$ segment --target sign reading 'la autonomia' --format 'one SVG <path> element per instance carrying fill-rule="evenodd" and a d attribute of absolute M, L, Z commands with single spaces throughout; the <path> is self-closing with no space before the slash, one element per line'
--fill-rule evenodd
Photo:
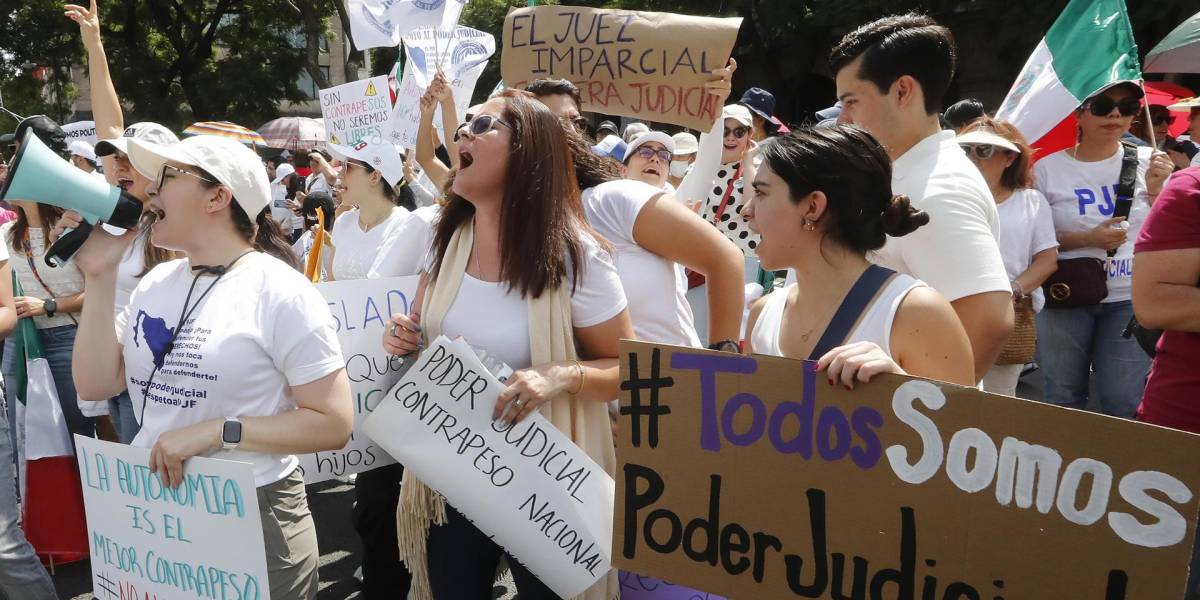
<path fill-rule="evenodd" d="M 811 362 L 760 356 L 743 356 L 634 342 L 621 342 L 622 390 L 613 558 L 617 567 L 717 594 L 739 597 L 937 600 L 1059 598 L 1109 600 L 1182 597 L 1195 530 L 1200 482 L 1200 436 L 1182 432 L 916 378 L 882 375 L 852 391 L 828 383 Z"/>
<path fill-rule="evenodd" d="M 741 22 L 740 18 L 695 17 L 676 14 L 598 9 L 570 6 L 548 5 L 511 9 L 503 25 L 502 78 L 511 86 L 520 88 L 536 78 L 569 79 L 580 88 L 584 110 L 677 124 L 703 131 L 710 131 L 722 108 L 703 86 L 714 77 L 710 73 L 727 65 Z"/>

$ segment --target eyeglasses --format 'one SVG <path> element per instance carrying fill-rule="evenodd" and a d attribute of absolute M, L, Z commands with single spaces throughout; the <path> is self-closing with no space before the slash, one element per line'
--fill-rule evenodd
<path fill-rule="evenodd" d="M 466 131 L 473 137 L 480 136 L 488 132 L 496 127 L 496 125 L 502 125 L 512 130 L 512 126 L 498 117 L 490 115 L 477 115 L 467 124 Z"/>
<path fill-rule="evenodd" d="M 734 138 L 740 139 L 745 137 L 749 133 L 750 129 L 748 126 L 740 126 L 731 130 L 727 127 L 724 128 L 724 137 L 728 137 L 732 134 Z"/>
<path fill-rule="evenodd" d="M 577 116 L 569 119 L 570 121 L 578 131 L 582 132 L 586 131 L 587 127 L 589 123 L 585 117 L 581 116 Z"/>
<path fill-rule="evenodd" d="M 960 144 L 961 149 L 966 153 L 967 157 L 979 160 L 989 160 L 995 153 L 998 147 L 988 144 Z"/>
<path fill-rule="evenodd" d="M 350 167 L 358 167 L 363 169 L 369 173 L 373 170 L 367 165 L 356 162 L 348 160 L 343 164 L 343 172 L 348 171 Z"/>
<path fill-rule="evenodd" d="M 674 155 L 669 151 L 665 149 L 657 150 L 647 146 L 639 146 L 636 151 L 636 155 L 642 159 L 649 160 L 656 156 L 663 162 L 666 163 L 670 162 Z"/>
<path fill-rule="evenodd" d="M 1153 125 L 1157 126 L 1165 123 L 1169 125 L 1175 123 L 1175 117 L 1171 115 L 1159 115 L 1152 117 L 1151 121 Z"/>
<path fill-rule="evenodd" d="M 205 182 L 214 185 L 220 185 L 220 182 L 210 179 L 196 173 L 172 166 L 168 164 L 164 164 L 161 169 L 156 184 L 156 189 L 160 191 L 162 190 L 168 178 L 167 174 L 168 170 L 176 173 L 188 175 Z"/>
<path fill-rule="evenodd" d="M 1118 102 L 1105 95 L 1101 95 L 1085 101 L 1083 107 L 1093 115 L 1099 117 L 1110 115 L 1114 108 L 1118 110 L 1120 115 L 1124 117 L 1130 117 L 1136 114 L 1140 110 L 1141 104 L 1139 98 L 1127 97 Z"/>

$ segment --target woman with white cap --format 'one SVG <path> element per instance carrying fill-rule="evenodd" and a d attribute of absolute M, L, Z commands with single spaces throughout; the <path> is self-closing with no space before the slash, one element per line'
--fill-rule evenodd
<path fill-rule="evenodd" d="M 155 243 L 182 252 L 188 257 L 159 265 L 140 281 L 125 310 L 114 321 L 115 267 L 137 234 L 134 230 L 117 237 L 98 227 L 74 258 L 84 276 L 89 296 L 82 313 L 76 345 L 92 359 L 74 363 L 74 378 L 84 397 L 110 396 L 128 385 L 143 426 L 132 445 L 150 449 L 149 467 L 171 488 L 183 483 L 183 463 L 192 456 L 207 456 L 249 463 L 253 469 L 265 545 L 269 582 L 261 582 L 262 595 L 277 599 L 313 599 L 317 591 L 317 543 L 296 454 L 338 449 L 348 441 L 352 426 L 350 389 L 333 321 L 323 298 L 293 266 L 278 257 L 294 257 L 267 212 L 271 199 L 265 171 L 254 152 L 232 140 L 199 135 L 172 146 L 130 140 L 130 158 L 138 172 L 154 181 L 149 190 Z M 175 341 L 187 339 L 188 352 L 180 352 Z"/>
<path fill-rule="evenodd" d="M 985 116 L 964 126 L 957 140 L 969 159 L 978 167 L 989 187 L 995 202 L 1000 223 L 999 247 L 1008 276 L 1012 283 L 1014 309 L 1017 315 L 1017 330 L 1027 328 L 1026 334 L 1033 333 L 1033 316 L 1042 310 L 1045 300 L 1040 286 L 1057 268 L 1058 245 L 1049 206 L 1043 194 L 1032 187 L 1032 151 L 1020 132 L 1010 123 L 993 120 Z M 994 364 L 982 379 L 984 391 L 1015 397 L 1017 384 L 1025 363 L 1031 359 L 1032 348 L 1022 349 L 1015 346 L 1022 343 L 1022 335 L 1011 335 L 1001 354 L 1007 364 Z M 1016 356 L 1028 352 L 1028 357 Z"/>
<path fill-rule="evenodd" d="M 1077 142 L 1073 147 L 1043 157 L 1034 167 L 1034 185 L 1048 200 L 1060 247 L 1059 268 L 1049 283 L 1046 309 L 1038 314 L 1039 363 L 1045 374 L 1045 402 L 1082 409 L 1089 405 L 1089 390 L 1094 388 L 1102 413 L 1128 418 L 1133 416 L 1142 396 L 1151 361 L 1134 339 L 1121 336 L 1133 315 L 1131 288 L 1134 243 L 1149 209 L 1174 167 L 1163 152 L 1123 145 L 1121 139 L 1140 110 L 1143 91 L 1138 82 L 1126 81 L 1113 84 L 1087 98 L 1074 113 L 1077 121 Z M 1121 178 L 1127 154 L 1132 166 L 1133 192 L 1127 216 L 1114 215 L 1117 206 L 1116 187 Z M 1097 385 L 1089 385 L 1094 373 Z"/>
<path fill-rule="evenodd" d="M 675 189 L 668 181 L 670 165 L 674 157 L 675 145 L 672 137 L 660 131 L 651 131 L 637 135 L 628 146 L 623 161 L 626 179 L 640 181 L 668 193 L 674 194 Z"/>

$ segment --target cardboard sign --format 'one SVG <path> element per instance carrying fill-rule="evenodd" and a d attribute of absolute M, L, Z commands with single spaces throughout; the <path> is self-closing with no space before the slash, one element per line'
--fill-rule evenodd
<path fill-rule="evenodd" d="M 538 412 L 507 427 L 492 420 L 492 411 L 503 384 L 494 378 L 463 339 L 451 341 L 443 336 L 430 346 L 366 421 L 365 432 L 484 532 L 561 597 L 570 598 L 581 593 L 609 572 L 612 524 L 613 480 L 606 472 Z"/>
<path fill-rule="evenodd" d="M 753 357 L 622 341 L 621 428 L 614 541 L 614 565 L 727 596 L 766 598 L 1012 599 L 1055 598 L 1110 600 L 1183 597 L 1195 530 L 1200 480 L 1200 435 L 912 378 L 883 374 L 849 392 L 814 371 L 815 363 L 760 356 Z"/>
<path fill-rule="evenodd" d="M 693 17 L 676 14 L 597 9 L 569 6 L 547 5 L 510 10 L 503 28 L 502 77 L 511 86 L 521 88 L 530 81 L 542 78 L 570 79 L 580 88 L 584 110 L 681 125 L 701 131 L 709 131 L 722 108 L 702 86 L 713 78 L 710 72 L 724 67 L 728 62 L 742 18 Z"/>
<path fill-rule="evenodd" d="M 396 461 L 361 431 L 362 424 L 412 362 L 389 354 L 382 348 L 382 339 L 392 313 L 408 314 L 415 295 L 420 276 L 323 282 L 316 285 L 326 300 L 337 327 L 338 338 L 349 378 L 354 406 L 354 432 L 346 446 L 340 450 L 298 455 L 307 485 L 354 473 L 359 473 L 392 464 Z"/>
<path fill-rule="evenodd" d="M 389 139 L 391 131 L 392 106 L 387 74 L 351 82 L 330 88 L 320 90 L 319 94 L 328 143 L 347 146 L 353 146 L 365 139 L 378 138 Z"/>
<path fill-rule="evenodd" d="M 94 146 L 98 141 L 96 133 L 95 121 L 79 121 L 62 125 L 62 128 L 66 135 L 66 143 L 70 143 L 77 140 L 83 140 Z"/>
<path fill-rule="evenodd" d="M 210 599 L 215 598 L 268 599 L 269 593 L 264 541 L 252 467 L 245 463 L 196 457 L 185 462 L 184 483 L 177 488 L 167 488 L 159 477 L 148 470 L 150 450 L 75 435 L 91 551 L 92 592 L 98 600 L 120 600 L 128 598 Z"/>
<path fill-rule="evenodd" d="M 456 112 L 461 122 L 470 105 L 477 82 L 495 50 L 495 41 L 493 35 L 467 27 L 458 27 L 452 31 L 428 28 L 414 31 L 404 37 L 406 59 L 392 118 L 392 143 L 409 148 L 415 148 L 420 121 L 420 99 L 440 67 L 450 82 L 454 97 Z M 433 114 L 433 123 L 441 138 L 445 139 L 440 105 Z"/>

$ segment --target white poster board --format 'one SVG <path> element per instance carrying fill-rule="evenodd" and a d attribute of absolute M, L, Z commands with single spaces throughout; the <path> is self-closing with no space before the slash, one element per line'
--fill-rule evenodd
<path fill-rule="evenodd" d="M 475 87 L 488 61 L 495 51 L 495 38 L 490 34 L 467 27 L 459 26 L 453 31 L 428 28 L 415 30 L 404 37 L 406 60 L 392 117 L 392 143 L 409 148 L 415 148 L 420 118 L 420 99 L 440 67 L 451 84 L 457 114 L 461 122 L 470 105 Z M 444 140 L 440 106 L 434 111 L 433 124 Z"/>
<path fill-rule="evenodd" d="M 326 142 L 337 145 L 352 146 L 363 140 L 378 136 L 387 139 L 391 134 L 392 103 L 387 74 L 375 77 L 354 81 L 330 88 L 320 90 L 319 94 L 326 133 Z"/>
<path fill-rule="evenodd" d="M 614 481 L 606 472 L 538 412 L 513 425 L 503 426 L 492 420 L 492 412 L 503 385 L 489 373 L 466 342 L 442 337 L 433 343 L 367 419 L 364 431 L 484 532 L 561 597 L 570 598 L 585 590 L 610 571 Z"/>
<path fill-rule="evenodd" d="M 79 140 L 85 141 L 94 146 L 98 141 L 96 133 L 95 121 L 79 121 L 62 125 L 62 129 L 66 134 L 66 141 L 68 144 L 74 141 Z"/>
<path fill-rule="evenodd" d="M 351 386 L 354 409 L 354 432 L 346 446 L 339 450 L 298 455 L 307 485 L 350 474 L 363 472 L 394 463 L 393 458 L 361 432 L 361 424 L 399 379 L 406 364 L 401 358 L 387 354 L 382 347 L 382 338 L 391 314 L 408 314 L 419 280 L 419 276 L 397 278 L 336 281 L 320 283 L 316 286 L 326 300 L 337 327 L 337 333 Z"/>
<path fill-rule="evenodd" d="M 264 540 L 252 468 L 246 463 L 195 457 L 185 462 L 184 483 L 177 488 L 166 488 L 160 478 L 148 470 L 150 450 L 75 435 L 91 550 L 93 593 L 98 600 L 157 598 L 183 599 L 242 598 L 248 600 L 266 600 L 269 596 Z"/>

